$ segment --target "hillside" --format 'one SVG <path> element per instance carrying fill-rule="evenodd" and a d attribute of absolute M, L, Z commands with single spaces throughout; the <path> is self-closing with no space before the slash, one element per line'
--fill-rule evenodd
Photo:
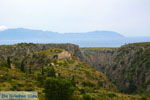
<path fill-rule="evenodd" d="M 123 46 L 116 51 L 113 56 L 113 66 L 111 68 L 107 69 L 108 71 L 108 73 L 107 74 L 112 76 L 113 75 L 115 76 L 112 79 L 112 80 L 117 79 L 115 83 L 120 85 L 121 91 L 128 92 L 128 93 L 139 92 L 150 92 L 150 86 L 149 88 L 150 82 L 150 66 L 149 68 L 150 60 L 150 43 L 134 43 L 136 44 L 131 44 Z M 112 72 L 113 70 L 113 73 L 109 73 Z"/>
<path fill-rule="evenodd" d="M 105 49 L 99 48 L 82 48 L 81 50 L 84 56 L 84 58 L 90 58 L 85 60 L 87 62 L 98 69 L 102 71 L 109 77 L 110 81 L 114 83 L 118 88 L 121 92 L 130 93 L 140 93 L 149 94 L 150 90 L 149 86 L 150 84 L 150 66 L 149 68 L 150 60 L 150 43 L 148 42 L 144 43 L 137 43 L 125 45 L 119 48 L 103 48 Z"/>
<path fill-rule="evenodd" d="M 56 49 L 54 44 L 50 44 L 44 45 L 44 47 L 42 50 L 43 45 L 41 44 L 18 44 L 16 45 L 7 45 L 0 46 L 0 83 L 1 81 L 0 87 L 0 91 L 38 91 L 40 99 L 41 100 L 45 100 L 44 97 L 44 91 L 43 84 L 47 77 L 52 77 L 59 78 L 72 81 L 75 86 L 75 90 L 74 95 L 75 100 L 134 100 L 144 100 L 149 98 L 144 96 L 136 95 L 127 95 L 118 93 L 115 85 L 111 83 L 103 73 L 94 69 L 87 64 L 80 61 L 78 57 L 80 57 L 72 52 L 75 50 L 74 45 L 69 44 L 65 44 L 61 45 L 57 44 Z M 69 49 L 70 45 L 72 49 Z M 66 49 L 61 49 L 64 48 Z"/>

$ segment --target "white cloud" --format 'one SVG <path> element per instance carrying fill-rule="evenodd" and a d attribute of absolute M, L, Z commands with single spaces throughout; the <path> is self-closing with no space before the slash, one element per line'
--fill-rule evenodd
<path fill-rule="evenodd" d="M 0 31 L 2 31 L 6 29 L 7 29 L 7 27 L 3 25 L 1 26 L 0 27 Z"/>

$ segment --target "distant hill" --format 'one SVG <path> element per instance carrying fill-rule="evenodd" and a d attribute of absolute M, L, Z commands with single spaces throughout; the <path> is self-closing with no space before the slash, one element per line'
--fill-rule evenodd
<path fill-rule="evenodd" d="M 110 31 L 94 31 L 82 33 L 63 33 L 63 34 L 55 32 L 47 31 L 36 30 L 20 28 L 15 28 L 17 29 L 8 29 L 0 32 L 0 36 L 1 44 L 6 44 L 22 42 L 26 42 L 43 43 L 74 43 L 80 45 L 80 46 L 84 44 L 89 44 L 95 42 L 101 42 L 101 41 L 106 39 L 110 40 L 121 39 L 126 38 L 120 34 L 116 32 Z"/>
<path fill-rule="evenodd" d="M 15 28 L 13 29 L 9 29 L 2 31 L 0 31 L 0 44 L 11 44 L 24 42 L 31 43 L 29 42 L 36 43 L 70 43 L 77 44 L 81 47 L 97 47 L 101 46 L 102 47 L 117 47 L 123 45 L 127 43 L 142 42 L 150 41 L 150 37 L 137 38 L 139 37 L 129 38 L 125 37 L 119 33 L 111 31 L 95 31 L 80 33 L 61 33 L 49 31 L 36 30 L 21 28 Z"/>
<path fill-rule="evenodd" d="M 51 37 L 55 35 L 57 35 L 57 33 L 48 31 L 36 30 L 21 28 L 17 28 L 15 29 L 8 29 L 0 32 L 0 37 L 1 39 L 5 39 L 8 40 L 6 39 L 10 40 L 8 39 L 20 40 L 25 39 L 23 40 L 35 39 L 39 39 L 43 38 L 43 39 L 51 36 Z"/>

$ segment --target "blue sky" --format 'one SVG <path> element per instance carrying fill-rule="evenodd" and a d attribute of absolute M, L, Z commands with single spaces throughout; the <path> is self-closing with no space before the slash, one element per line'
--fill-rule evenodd
<path fill-rule="evenodd" d="M 38 29 L 54 31 L 63 33 L 64 32 L 84 32 L 96 30 L 109 30 L 118 32 L 126 36 L 150 36 L 150 0 L 0 0 L 0 29 L 21 27 L 34 29 Z"/>

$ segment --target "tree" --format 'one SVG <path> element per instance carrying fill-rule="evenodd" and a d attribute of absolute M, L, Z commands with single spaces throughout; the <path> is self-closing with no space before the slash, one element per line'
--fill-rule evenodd
<path fill-rule="evenodd" d="M 134 81 L 132 80 L 128 81 L 130 82 L 128 87 L 126 91 L 125 92 L 129 93 L 133 93 L 137 91 L 137 87 Z"/>
<path fill-rule="evenodd" d="M 30 64 L 28 70 L 29 74 L 32 74 L 32 70 Z"/>
<path fill-rule="evenodd" d="M 7 62 L 8 68 L 11 68 L 11 62 L 10 57 L 7 57 Z"/>
<path fill-rule="evenodd" d="M 47 78 L 44 84 L 45 91 L 44 89 L 46 100 L 70 100 L 72 99 L 73 91 L 74 93 L 74 88 L 70 81 L 62 79 L 56 78 Z"/>
<path fill-rule="evenodd" d="M 56 77 L 56 73 L 54 68 L 51 66 L 51 67 L 47 69 L 47 77 Z"/>
<path fill-rule="evenodd" d="M 86 94 L 84 95 L 83 96 L 83 100 L 94 100 L 90 95 Z"/>
<path fill-rule="evenodd" d="M 21 70 L 23 72 L 25 72 L 24 63 L 24 61 L 21 61 L 20 71 Z"/>
<path fill-rule="evenodd" d="M 43 75 L 39 74 L 38 73 L 36 78 L 40 86 L 43 86 L 45 78 L 47 78 Z"/>
<path fill-rule="evenodd" d="M 41 74 L 44 75 L 44 66 L 41 66 Z"/>
<path fill-rule="evenodd" d="M 72 81 L 73 86 L 76 86 L 75 76 L 72 76 L 71 83 Z"/>

